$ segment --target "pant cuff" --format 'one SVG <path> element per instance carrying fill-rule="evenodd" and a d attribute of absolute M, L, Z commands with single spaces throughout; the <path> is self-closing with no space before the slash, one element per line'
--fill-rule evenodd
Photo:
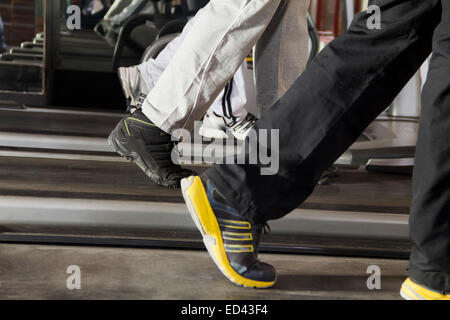
<path fill-rule="evenodd" d="M 146 101 L 142 107 L 142 111 L 147 118 L 154 124 L 159 128 L 167 133 L 171 134 L 173 129 L 173 126 L 169 119 L 164 116 L 160 115 L 162 114 L 148 102 Z"/>
<path fill-rule="evenodd" d="M 424 286 L 436 291 L 443 293 L 450 293 L 450 274 L 445 273 L 441 272 L 429 271 L 424 271 L 409 267 L 409 275 L 412 280 L 420 285 Z"/>
<path fill-rule="evenodd" d="M 255 224 L 263 223 L 267 221 L 260 221 L 256 208 L 254 204 L 251 200 L 244 198 L 241 193 L 236 191 L 237 187 L 230 184 L 228 179 L 221 173 L 220 169 L 217 169 L 215 165 L 209 169 L 202 174 L 211 180 L 217 188 L 225 197 L 229 201 L 233 208 L 240 212 L 242 217 L 247 218 Z"/>

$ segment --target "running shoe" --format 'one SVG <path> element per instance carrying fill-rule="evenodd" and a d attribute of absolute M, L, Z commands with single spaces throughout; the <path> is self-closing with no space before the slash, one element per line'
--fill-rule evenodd
<path fill-rule="evenodd" d="M 189 211 L 196 225 L 203 237 L 203 241 L 210 255 L 220 270 L 230 281 L 239 286 L 255 288 L 268 288 L 274 285 L 277 277 L 275 269 L 270 265 L 258 260 L 257 255 L 262 232 L 267 224 L 256 224 L 240 215 L 209 179 L 204 174 L 201 179 L 199 176 L 192 176 L 181 181 L 182 192 Z"/>
<path fill-rule="evenodd" d="M 450 294 L 436 291 L 416 283 L 409 278 L 401 286 L 400 294 L 404 299 L 409 300 L 450 300 Z"/>
<path fill-rule="evenodd" d="M 195 174 L 193 171 L 185 169 L 177 165 L 172 162 L 172 151 L 175 145 L 170 135 L 160 129 L 147 118 L 141 110 L 136 110 L 133 114 L 122 119 L 109 136 L 108 141 L 112 148 L 122 156 L 135 163 L 143 170 L 150 179 L 162 186 L 169 188 L 174 188 L 179 187 L 181 179 Z"/>

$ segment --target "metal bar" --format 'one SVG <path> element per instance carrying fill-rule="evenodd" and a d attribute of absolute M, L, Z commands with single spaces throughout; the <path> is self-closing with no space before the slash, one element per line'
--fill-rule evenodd
<path fill-rule="evenodd" d="M 82 151 L 105 152 L 112 152 L 112 151 L 107 142 L 107 138 L 105 138 L 70 136 L 64 136 L 40 134 L 31 134 L 7 132 L 0 132 L 0 146 L 8 147 L 27 148 L 33 148 L 57 150 L 73 150 Z"/>
<path fill-rule="evenodd" d="M 316 15 L 316 21 L 315 21 L 317 28 L 319 31 L 323 31 L 322 17 L 323 15 L 323 5 L 322 1 L 324 0 L 317 0 Z"/>
<path fill-rule="evenodd" d="M 0 101 L 11 100 L 21 104 L 23 104 L 44 105 L 46 102 L 45 96 L 41 93 L 37 93 L 27 92 L 26 93 L 7 91 L 0 91 Z"/>
<path fill-rule="evenodd" d="M 70 109 L 62 107 L 62 108 L 35 107 L 23 106 L 18 110 L 16 104 L 11 108 L 4 106 L 0 106 L 0 110 L 9 111 L 17 111 L 35 113 L 50 113 L 55 114 L 78 115 L 87 115 L 101 118 L 102 117 L 111 117 L 119 119 L 123 118 L 127 114 L 115 112 L 101 111 L 91 111 L 92 109 L 87 110 L 83 109 L 82 110 Z M 67 119 L 70 120 L 70 118 Z"/>
<path fill-rule="evenodd" d="M 333 36 L 336 37 L 338 36 L 339 32 L 339 25 L 341 13 L 341 0 L 334 0 L 334 5 L 333 24 Z"/>
<path fill-rule="evenodd" d="M 355 0 L 355 12 L 358 13 L 362 11 L 362 0 Z"/>
<path fill-rule="evenodd" d="M 345 4 L 346 8 L 346 14 L 347 28 L 350 26 L 352 21 L 353 21 L 355 13 L 355 5 L 354 0 L 346 0 Z"/>
<path fill-rule="evenodd" d="M 205 250 L 203 243 L 199 241 L 184 241 L 162 240 L 133 239 L 121 238 L 99 238 L 52 236 L 10 235 L 0 234 L 0 243 L 30 244 L 66 245 L 114 247 L 141 248 L 179 249 L 201 250 Z M 310 255 L 331 256 L 359 257 L 370 258 L 409 259 L 409 252 L 398 250 L 384 250 L 368 249 L 346 248 L 325 248 L 309 246 L 295 246 L 281 245 L 261 244 L 259 251 L 263 253 L 294 254 Z"/>
<path fill-rule="evenodd" d="M 90 161 L 113 162 L 130 162 L 124 158 L 118 156 L 96 155 L 85 154 L 69 153 L 60 153 L 46 152 L 32 151 L 2 150 L 0 148 L 0 157 L 28 158 L 52 159 L 59 160 L 71 160 Z"/>
<path fill-rule="evenodd" d="M 184 203 L 172 203 L 132 201 L 44 198 L 40 198 L 16 196 L 0 196 L 0 226 L 26 225 L 52 227 L 91 228 L 125 229 L 130 230 L 179 231 L 190 232 L 196 230 Z M 407 241 L 409 237 L 408 222 L 408 215 L 402 214 L 390 214 L 359 212 L 296 209 L 285 218 L 271 222 L 272 234 L 277 235 L 297 235 L 344 238 L 395 240 Z"/>
<path fill-rule="evenodd" d="M 43 93 L 47 99 L 46 99 L 48 103 L 52 95 L 54 76 L 55 67 L 58 55 L 59 45 L 60 21 L 61 5 L 61 1 L 45 0 L 44 3 L 44 22 L 44 60 L 43 83 Z"/>

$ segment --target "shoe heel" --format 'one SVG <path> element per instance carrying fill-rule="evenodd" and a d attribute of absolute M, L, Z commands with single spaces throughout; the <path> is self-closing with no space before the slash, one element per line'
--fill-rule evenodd
<path fill-rule="evenodd" d="M 114 130 L 108 137 L 108 143 L 112 148 L 115 152 L 116 152 L 121 156 L 125 158 L 129 161 L 132 162 L 135 160 L 132 154 L 133 153 L 131 153 L 120 145 L 117 141 L 117 140 L 115 132 Z"/>

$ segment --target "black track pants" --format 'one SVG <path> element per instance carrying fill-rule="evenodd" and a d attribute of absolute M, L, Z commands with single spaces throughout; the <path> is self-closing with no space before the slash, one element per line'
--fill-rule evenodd
<path fill-rule="evenodd" d="M 370 3 L 381 7 L 381 30 L 369 30 L 367 23 L 370 14 L 365 11 L 356 17 L 348 32 L 332 42 L 320 54 L 288 91 L 257 123 L 255 129 L 278 129 L 280 139 L 279 150 L 271 150 L 273 154 L 279 154 L 279 172 L 273 176 L 262 175 L 258 165 L 218 165 L 205 172 L 212 179 L 220 190 L 244 215 L 257 222 L 280 218 L 293 210 L 310 195 L 322 173 L 354 142 L 368 125 L 387 107 L 434 49 L 434 55 L 423 97 L 423 106 L 414 180 L 414 197 L 411 216 L 411 236 L 414 246 L 410 262 L 410 273 L 413 279 L 433 288 L 450 291 L 450 182 L 447 178 L 450 174 L 450 75 L 450 5 L 448 0 L 375 0 Z"/>
<path fill-rule="evenodd" d="M 413 179 L 413 198 L 410 219 L 410 230 L 413 249 L 410 260 L 409 271 L 412 278 L 433 288 L 450 292 L 450 1 L 442 0 L 443 13 L 441 22 L 435 31 L 433 41 L 433 55 L 427 80 L 422 96 L 422 110 L 418 142 L 416 151 L 415 168 Z"/>

